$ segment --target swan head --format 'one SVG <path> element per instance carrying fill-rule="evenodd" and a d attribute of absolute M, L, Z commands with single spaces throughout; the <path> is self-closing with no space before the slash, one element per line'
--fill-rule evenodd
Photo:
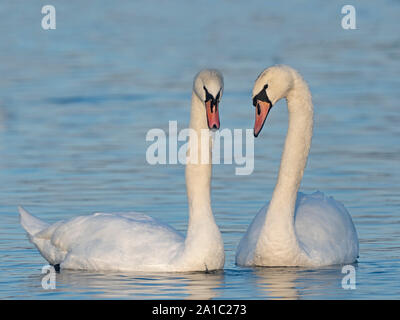
<path fill-rule="evenodd" d="M 274 104 L 282 98 L 286 97 L 292 88 L 294 83 L 293 78 L 293 69 L 284 65 L 276 65 L 278 66 L 273 66 L 266 69 L 259 75 L 255 82 L 252 93 L 253 105 L 255 108 L 255 115 L 254 136 L 257 137 L 261 131 L 263 127 L 270 110 Z"/>
<path fill-rule="evenodd" d="M 207 123 L 210 130 L 219 129 L 220 125 L 219 114 L 219 102 L 222 97 L 224 85 L 223 77 L 221 72 L 217 70 L 213 69 L 204 69 L 198 73 L 195 77 L 193 85 L 193 90 L 196 95 L 204 104 L 205 109 L 207 118 Z"/>

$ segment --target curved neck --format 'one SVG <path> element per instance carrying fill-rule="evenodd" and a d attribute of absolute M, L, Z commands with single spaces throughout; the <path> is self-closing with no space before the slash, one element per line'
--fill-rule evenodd
<path fill-rule="evenodd" d="M 288 247 L 297 243 L 294 226 L 294 217 L 297 194 L 303 175 L 307 160 L 311 143 L 313 124 L 313 107 L 310 92 L 307 85 L 300 75 L 293 73 L 294 83 L 293 87 L 289 92 L 286 98 L 289 112 L 289 123 L 277 181 L 265 220 L 263 233 L 265 236 L 263 240 L 265 242 L 275 243 L 274 245 L 280 245 Z"/>

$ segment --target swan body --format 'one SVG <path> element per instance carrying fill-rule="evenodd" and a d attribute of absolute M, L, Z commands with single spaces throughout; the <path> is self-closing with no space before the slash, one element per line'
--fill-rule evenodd
<path fill-rule="evenodd" d="M 168 272 L 217 270 L 224 267 L 224 251 L 222 238 L 213 216 L 210 200 L 211 161 L 207 163 L 188 163 L 186 167 L 186 179 L 189 208 L 189 223 L 186 237 L 163 222 L 141 213 L 97 213 L 87 216 L 80 216 L 64 221 L 60 221 L 50 225 L 35 217 L 19 206 L 21 224 L 26 231 L 30 240 L 49 263 L 67 269 L 129 271 L 164 271 Z M 222 96 L 223 84 L 222 74 L 215 70 L 204 70 L 195 77 L 192 98 L 190 128 L 199 134 L 201 130 L 219 128 L 218 103 Z M 197 151 L 200 158 L 204 152 L 211 159 L 211 148 L 205 150 L 200 147 Z M 192 152 L 189 138 L 188 155 Z M 214 106 L 210 112 L 210 105 Z"/>
<path fill-rule="evenodd" d="M 257 78 L 253 91 L 253 103 L 256 108 L 256 118 L 254 131 L 255 137 L 259 134 L 271 108 L 280 98 L 286 98 L 289 112 L 289 125 L 277 181 L 271 201 L 264 206 L 256 216 L 239 244 L 236 254 L 236 264 L 244 266 L 320 266 L 351 263 L 355 262 L 358 256 L 359 247 L 357 233 L 350 215 L 344 206 L 338 201 L 319 192 L 309 195 L 298 192 L 305 167 L 311 143 L 313 122 L 313 107 L 309 90 L 307 85 L 298 72 L 290 67 L 281 65 L 268 68 Z"/>

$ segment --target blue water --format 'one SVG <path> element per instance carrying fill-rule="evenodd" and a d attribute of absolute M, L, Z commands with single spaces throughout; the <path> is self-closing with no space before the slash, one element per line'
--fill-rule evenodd
<path fill-rule="evenodd" d="M 331 0 L 321 7 L 319 1 L 278 2 L 254 1 L 204 1 L 197 3 L 186 1 L 117 1 L 53 1 L 57 11 L 57 30 L 44 31 L 41 27 L 41 7 L 50 1 L 6 1 L 0 8 L 0 255 L 0 299 L 61 299 L 138 298 L 263 299 L 275 298 L 296 299 L 400 299 L 400 143 L 400 76 L 399 1 L 351 1 L 357 11 L 357 30 L 341 29 L 341 7 L 346 3 Z M 183 165 L 149 166 L 146 161 L 146 132 L 153 128 L 168 129 L 168 120 L 178 120 L 178 128 L 185 128 L 188 122 L 192 78 L 203 67 L 218 67 L 225 75 L 225 91 L 220 110 L 222 128 L 252 128 L 251 88 L 257 75 L 266 67 L 277 63 L 286 63 L 300 70 L 312 90 L 315 107 L 315 129 L 310 157 L 301 188 L 303 192 L 323 191 L 344 203 L 351 214 L 360 238 L 360 257 L 356 266 L 356 290 L 343 290 L 341 265 L 317 269 L 289 268 L 241 268 L 234 265 L 235 248 L 255 214 L 271 196 L 278 170 L 281 151 L 287 127 L 286 103 L 281 102 L 273 109 L 260 137 L 255 142 L 255 170 L 250 176 L 235 176 L 235 165 L 215 165 L 213 172 L 212 202 L 217 223 L 222 231 L 226 253 L 225 270 L 216 273 L 154 274 L 93 273 L 63 270 L 56 276 L 56 290 L 43 290 L 41 269 L 46 263 L 27 238 L 18 221 L 17 205 L 23 205 L 33 213 L 50 222 L 96 211 L 140 211 L 161 219 L 184 233 L 187 226 L 187 209 Z"/>

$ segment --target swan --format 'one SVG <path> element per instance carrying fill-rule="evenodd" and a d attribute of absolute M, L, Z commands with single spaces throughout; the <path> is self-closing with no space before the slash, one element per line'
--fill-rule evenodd
<path fill-rule="evenodd" d="M 283 65 L 277 65 L 266 69 L 258 76 L 253 89 L 253 104 L 255 108 L 255 114 L 254 137 L 258 136 L 273 105 L 282 98 L 286 98 L 289 116 L 289 123 L 277 181 L 270 203 L 265 205 L 257 214 L 239 244 L 236 253 L 236 264 L 243 266 L 321 266 L 352 263 L 358 258 L 359 245 L 357 233 L 350 215 L 342 203 L 319 192 L 307 195 L 298 191 L 308 157 L 312 137 L 313 123 L 313 106 L 310 92 L 307 84 L 299 73 L 291 67 Z"/>
<path fill-rule="evenodd" d="M 26 231 L 30 240 L 48 262 L 58 268 L 97 271 L 153 271 L 170 272 L 207 271 L 223 269 L 225 257 L 222 237 L 213 215 L 210 200 L 210 188 L 212 168 L 211 162 L 193 161 L 187 163 L 185 172 L 189 214 L 188 227 L 186 237 L 165 223 L 141 213 L 97 213 L 87 216 L 80 216 L 64 221 L 57 222 L 50 225 L 30 214 L 24 208 L 19 207 L 21 225 Z M 206 69 L 197 74 L 193 83 L 191 106 L 190 127 L 198 137 L 203 129 L 209 132 L 219 129 L 220 124 L 218 107 L 223 91 L 223 76 L 218 70 Z M 198 150 L 198 157 L 207 156 L 211 159 L 211 147 L 203 148 L 193 143 Z M 188 145 L 188 158 L 192 150 L 190 135 Z"/>

